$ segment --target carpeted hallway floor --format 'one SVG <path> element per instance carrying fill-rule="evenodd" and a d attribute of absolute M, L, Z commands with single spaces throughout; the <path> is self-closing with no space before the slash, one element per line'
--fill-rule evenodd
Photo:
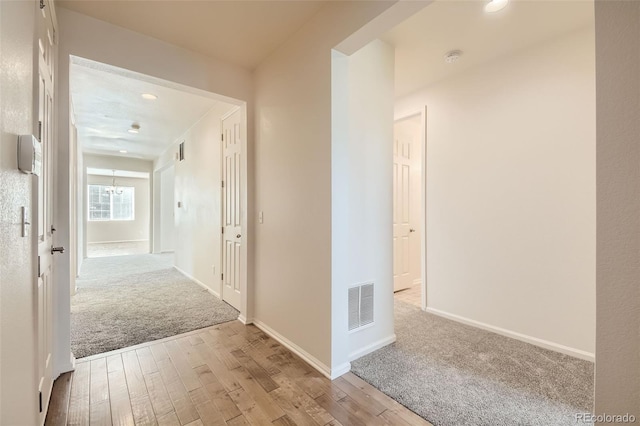
<path fill-rule="evenodd" d="M 548 426 L 576 424 L 575 414 L 591 412 L 593 401 L 593 363 L 585 361 L 452 321 L 421 311 L 418 307 L 396 300 L 395 307 L 397 342 L 352 362 L 352 372 L 437 426 L 486 425 L 535 425 Z"/>
<path fill-rule="evenodd" d="M 238 311 L 209 293 L 173 268 L 173 256 L 169 254 L 118 256 L 86 259 L 83 264 L 80 278 L 76 282 L 77 292 L 71 299 L 71 347 L 76 359 L 138 344 L 237 319 Z"/>

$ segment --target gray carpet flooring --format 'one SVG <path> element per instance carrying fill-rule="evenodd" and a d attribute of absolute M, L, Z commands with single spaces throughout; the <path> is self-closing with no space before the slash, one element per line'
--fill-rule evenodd
<path fill-rule="evenodd" d="M 395 307 L 397 342 L 352 362 L 352 372 L 437 426 L 486 425 L 536 425 L 547 426 L 576 424 L 575 413 L 592 412 L 594 364 L 423 312 L 418 307 L 396 300 Z"/>
<path fill-rule="evenodd" d="M 174 257 L 170 254 L 156 255 L 146 254 L 85 259 L 80 277 L 77 281 L 77 293 L 71 299 L 71 347 L 76 359 L 159 339 L 237 319 L 238 311 L 206 291 L 172 267 Z"/>

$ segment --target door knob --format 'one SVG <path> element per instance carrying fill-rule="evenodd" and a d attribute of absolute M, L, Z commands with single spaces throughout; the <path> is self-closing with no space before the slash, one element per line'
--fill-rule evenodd
<path fill-rule="evenodd" d="M 56 253 L 54 252 L 64 253 L 65 248 L 63 247 L 56 247 L 52 246 L 51 249 L 51 253 L 52 255 Z"/>
<path fill-rule="evenodd" d="M 408 231 L 411 233 L 416 232 L 416 230 L 412 228 Z"/>
<path fill-rule="evenodd" d="M 237 234 L 236 237 L 237 238 L 241 238 L 241 234 Z"/>

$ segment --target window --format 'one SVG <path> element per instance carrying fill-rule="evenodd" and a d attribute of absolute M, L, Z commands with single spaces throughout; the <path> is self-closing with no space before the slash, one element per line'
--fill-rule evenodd
<path fill-rule="evenodd" d="M 89 217 L 89 221 L 107 221 L 134 220 L 134 201 L 135 189 L 132 187 L 124 187 L 118 186 L 114 192 L 112 185 L 88 185 Z"/>

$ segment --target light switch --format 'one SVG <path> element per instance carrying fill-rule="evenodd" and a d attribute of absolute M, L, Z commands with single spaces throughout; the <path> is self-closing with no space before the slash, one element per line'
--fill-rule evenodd
<path fill-rule="evenodd" d="M 264 220 L 264 218 L 263 211 L 260 211 L 259 214 L 259 223 L 262 224 Z"/>

